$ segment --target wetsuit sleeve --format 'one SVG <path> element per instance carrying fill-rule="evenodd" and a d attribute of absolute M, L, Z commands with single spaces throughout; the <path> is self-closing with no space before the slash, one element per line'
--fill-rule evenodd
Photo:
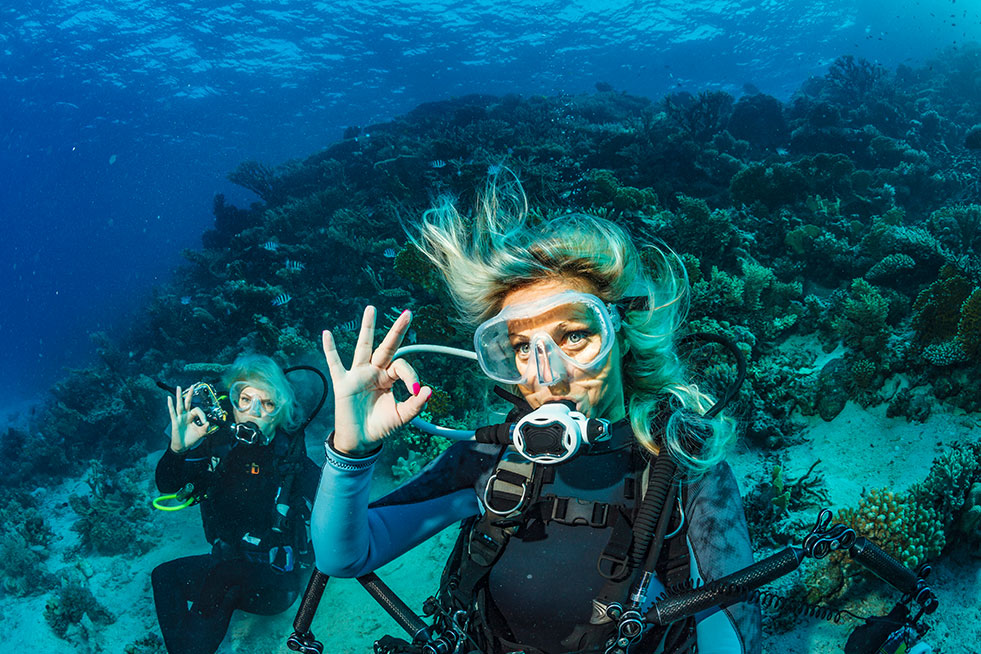
<path fill-rule="evenodd" d="M 754 561 L 740 493 L 734 476 L 728 465 L 724 463 L 715 467 L 690 489 L 687 509 L 689 517 L 688 539 L 692 555 L 692 576 L 697 575 L 706 581 L 715 580 L 751 565 Z M 697 624 L 697 641 L 700 654 L 759 654 L 761 650 L 761 615 L 758 602 L 742 602 L 711 615 Z"/>
<path fill-rule="evenodd" d="M 201 453 L 196 454 L 197 450 L 193 450 L 180 454 L 174 452 L 168 447 L 159 461 L 155 473 L 155 481 L 159 491 L 166 493 L 173 493 L 178 491 L 190 482 L 196 486 L 200 485 L 207 475 L 210 458 L 203 458 Z M 199 448 L 204 452 L 206 448 Z"/>
<path fill-rule="evenodd" d="M 429 538 L 448 526 L 476 514 L 479 510 L 477 498 L 472 486 L 455 488 L 455 476 L 448 468 L 445 475 L 438 474 L 453 457 L 446 453 L 431 464 L 419 475 L 392 494 L 400 499 L 394 503 L 379 502 L 370 507 L 368 502 L 372 472 L 378 454 L 362 458 L 344 457 L 328 445 L 326 459 L 322 473 L 311 520 L 314 547 L 318 569 L 331 576 L 354 577 L 373 571 Z M 444 482 L 441 488 L 431 482 L 441 476 Z"/>

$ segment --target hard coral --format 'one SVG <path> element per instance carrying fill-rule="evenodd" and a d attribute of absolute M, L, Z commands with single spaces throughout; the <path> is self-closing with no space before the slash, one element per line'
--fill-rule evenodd
<path fill-rule="evenodd" d="M 841 314 L 832 320 L 832 327 L 847 345 L 869 354 L 875 354 L 886 338 L 886 321 L 889 311 L 889 304 L 876 288 L 861 278 L 853 280 L 848 298 L 844 301 Z"/>
<path fill-rule="evenodd" d="M 957 343 L 968 358 L 981 359 L 981 288 L 976 287 L 971 294 L 961 305 L 956 337 Z"/>
<path fill-rule="evenodd" d="M 970 443 L 952 445 L 942 455 L 935 459 L 927 476 L 923 481 L 911 486 L 909 494 L 912 500 L 935 511 L 944 529 L 948 531 L 956 521 L 964 506 L 967 495 L 973 481 L 977 481 L 981 475 L 981 462 L 978 457 L 981 453 L 981 445 Z"/>
<path fill-rule="evenodd" d="M 62 578 L 58 591 L 47 600 L 43 616 L 57 636 L 67 638 L 70 628 L 82 625 L 105 625 L 114 622 L 115 618 L 93 595 L 84 576 L 77 570 L 72 570 Z"/>
<path fill-rule="evenodd" d="M 946 544 L 942 515 L 932 507 L 921 504 L 914 497 L 881 489 L 872 489 L 861 499 L 856 509 L 844 509 L 838 512 L 836 521 L 854 529 L 858 535 L 868 538 L 905 565 L 914 568 L 924 561 L 936 557 Z"/>
<path fill-rule="evenodd" d="M 912 308 L 912 326 L 920 342 L 925 345 L 947 341 L 956 336 L 961 318 L 961 308 L 971 294 L 971 283 L 952 266 L 947 265 L 941 269 L 938 279 L 918 294 Z"/>

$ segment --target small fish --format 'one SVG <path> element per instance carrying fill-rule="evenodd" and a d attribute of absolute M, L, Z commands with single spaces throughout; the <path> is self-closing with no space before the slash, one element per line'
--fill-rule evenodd
<path fill-rule="evenodd" d="M 182 296 L 180 299 L 180 303 L 183 305 L 188 305 L 192 302 L 192 297 L 190 296 Z"/>
<path fill-rule="evenodd" d="M 284 263 L 285 269 L 289 272 L 299 272 L 305 269 L 305 265 L 301 262 L 288 259 L 286 259 Z"/>
<path fill-rule="evenodd" d="M 441 169 L 447 165 L 445 161 L 438 159 L 430 162 L 430 167 L 437 169 Z"/>
<path fill-rule="evenodd" d="M 281 293 L 272 300 L 272 305 L 278 307 L 283 306 L 290 302 L 292 298 L 288 293 Z"/>
<path fill-rule="evenodd" d="M 388 248 L 384 250 L 383 255 L 385 258 L 389 258 L 391 259 L 395 258 L 397 254 L 395 249 L 393 248 Z"/>
<path fill-rule="evenodd" d="M 334 332 L 347 332 L 354 331 L 357 327 L 357 320 L 353 319 L 349 321 L 335 327 Z"/>
<path fill-rule="evenodd" d="M 273 240 L 269 240 L 262 244 L 261 247 L 266 250 L 272 252 L 276 252 L 279 246 L 278 242 Z"/>

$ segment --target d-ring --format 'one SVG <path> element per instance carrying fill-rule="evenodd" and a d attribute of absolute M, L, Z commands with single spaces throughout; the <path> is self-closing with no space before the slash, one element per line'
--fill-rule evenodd
<path fill-rule="evenodd" d="M 499 511 L 494 509 L 490 504 L 488 496 L 491 486 L 497 478 L 497 473 L 495 472 L 490 478 L 485 486 L 485 490 L 483 494 L 483 502 L 487 510 L 496 515 L 503 516 L 507 516 L 519 508 L 525 500 L 527 491 L 527 486 L 526 482 L 521 482 L 521 487 L 522 491 L 521 496 L 515 506 L 505 511 Z"/>

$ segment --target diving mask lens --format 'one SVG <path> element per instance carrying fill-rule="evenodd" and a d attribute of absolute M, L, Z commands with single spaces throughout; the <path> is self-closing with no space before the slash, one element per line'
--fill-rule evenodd
<path fill-rule="evenodd" d="M 497 315 L 479 326 L 474 337 L 475 349 L 481 368 L 491 379 L 508 384 L 528 383 L 534 380 L 543 385 L 552 385 L 566 378 L 576 370 L 592 370 L 604 364 L 612 348 L 620 323 L 618 314 L 593 295 L 576 291 L 565 291 L 558 294 L 530 302 L 508 306 Z"/>
<path fill-rule="evenodd" d="M 274 399 L 261 397 L 266 394 L 248 383 L 242 381 L 233 383 L 230 392 L 230 396 L 235 407 L 240 411 L 254 417 L 272 417 L 278 413 L 280 406 Z"/>

